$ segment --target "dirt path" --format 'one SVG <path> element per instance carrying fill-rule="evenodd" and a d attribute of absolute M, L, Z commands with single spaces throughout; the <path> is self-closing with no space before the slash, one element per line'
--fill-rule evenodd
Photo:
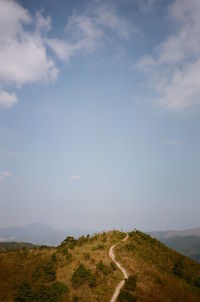
<path fill-rule="evenodd" d="M 116 288 L 110 301 L 111 302 L 115 302 L 120 292 L 120 291 L 124 285 L 125 281 L 125 279 L 128 279 L 128 273 L 126 271 L 119 262 L 115 260 L 115 256 L 114 251 L 115 247 L 120 243 L 118 243 L 112 246 L 111 247 L 109 251 L 109 256 L 116 265 L 122 272 L 123 273 L 124 279 L 120 281 Z M 124 242 L 128 239 L 129 235 L 128 232 L 126 236 L 122 241 L 123 242 Z"/>

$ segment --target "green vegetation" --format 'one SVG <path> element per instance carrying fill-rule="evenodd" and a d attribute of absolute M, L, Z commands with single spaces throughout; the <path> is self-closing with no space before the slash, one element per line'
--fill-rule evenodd
<path fill-rule="evenodd" d="M 0 252 L 5 252 L 21 250 L 24 248 L 31 249 L 39 247 L 30 243 L 16 242 L 0 242 Z"/>
<path fill-rule="evenodd" d="M 139 300 L 144 302 L 159 301 L 189 301 L 187 302 L 196 301 L 200 301 L 200 289 L 198 286 L 198 281 L 200 268 L 200 264 L 168 248 L 158 240 L 152 238 L 148 235 L 139 231 L 129 232 L 129 238 L 126 244 L 123 245 L 116 248 L 119 261 L 123 264 L 123 266 L 128 268 L 130 274 L 137 275 L 136 284 L 134 281 L 134 277 L 132 280 L 135 288 L 131 294 Z M 128 291 L 127 283 L 124 288 L 124 291 Z M 126 294 L 122 292 L 124 296 Z"/>
<path fill-rule="evenodd" d="M 135 299 L 137 298 L 133 296 L 130 292 L 123 289 L 122 289 L 119 295 L 118 300 L 120 302 L 134 302 L 138 301 Z"/>
<path fill-rule="evenodd" d="M 75 271 L 72 276 L 72 283 L 74 288 L 77 288 L 82 285 L 86 283 L 88 283 L 90 287 L 92 287 L 96 286 L 96 278 L 94 274 L 92 274 L 90 270 L 85 268 L 86 267 L 82 264 L 80 264 L 78 268 Z"/>
<path fill-rule="evenodd" d="M 162 238 L 158 239 L 163 243 L 167 245 L 168 247 L 172 248 L 190 258 L 199 262 L 200 262 L 200 237 L 198 236 L 174 236 L 166 239 Z"/>
<path fill-rule="evenodd" d="M 105 275 L 109 274 L 110 273 L 110 269 L 109 266 L 105 265 L 101 259 L 96 266 L 97 271 L 98 271 L 104 274 Z"/>
<path fill-rule="evenodd" d="M 38 301 L 43 302 L 55 302 L 59 300 L 62 296 L 65 296 L 65 301 L 69 301 L 68 298 L 68 292 L 69 292 L 68 288 L 64 283 L 60 282 L 56 282 L 51 284 L 51 286 L 47 286 L 41 285 L 40 287 L 33 289 L 30 284 L 26 282 L 21 285 L 18 290 L 15 296 L 14 301 L 15 302 L 34 302 Z"/>
<path fill-rule="evenodd" d="M 72 237 L 67 237 L 58 248 L 51 247 L 29 248 L 19 249 L 21 250 L 0 253 L 0 302 L 34 302 L 38 301 L 47 302 L 96 302 L 109 301 L 117 285 L 122 278 L 122 273 L 111 260 L 108 255 L 109 249 L 113 244 L 120 243 L 115 249 L 116 258 L 123 266 L 127 270 L 129 277 L 119 295 L 118 301 L 127 302 L 131 301 L 152 302 L 168 301 L 171 302 L 200 302 L 200 264 L 166 247 L 162 243 L 139 231 L 129 233 L 129 239 L 125 242 L 120 241 L 125 237 L 125 233 L 115 231 L 75 239 Z"/>
<path fill-rule="evenodd" d="M 136 288 L 137 280 L 137 276 L 135 275 L 130 275 L 128 279 L 125 280 L 124 290 L 130 291 L 134 292 Z"/>

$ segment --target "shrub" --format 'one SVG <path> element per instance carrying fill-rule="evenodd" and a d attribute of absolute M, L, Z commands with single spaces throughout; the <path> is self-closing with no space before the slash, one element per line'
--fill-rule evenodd
<path fill-rule="evenodd" d="M 97 250 L 101 250 L 105 248 L 104 244 L 99 244 L 95 246 L 91 249 L 94 251 Z"/>
<path fill-rule="evenodd" d="M 66 248 L 73 249 L 74 249 L 75 245 L 76 247 L 77 241 L 74 237 L 70 236 L 68 236 L 61 244 L 61 246 L 65 245 L 68 247 Z"/>
<path fill-rule="evenodd" d="M 84 258 L 86 261 L 89 260 L 90 260 L 90 254 L 88 252 L 83 254 Z"/>
<path fill-rule="evenodd" d="M 184 263 L 182 261 L 178 261 L 180 262 L 175 263 L 173 269 L 173 273 L 179 277 L 183 277 Z"/>
<path fill-rule="evenodd" d="M 118 297 L 118 301 L 121 302 L 135 302 L 137 301 L 136 297 L 132 295 L 132 294 L 125 290 L 121 290 L 121 291 Z"/>
<path fill-rule="evenodd" d="M 36 267 L 33 273 L 32 272 L 32 277 L 33 281 L 35 281 L 39 279 L 41 275 L 41 272 L 39 267 Z"/>
<path fill-rule="evenodd" d="M 81 246 L 87 242 L 88 242 L 88 238 L 84 236 L 82 236 L 78 239 L 77 243 L 80 247 Z"/>
<path fill-rule="evenodd" d="M 68 249 L 67 248 L 63 248 L 62 251 L 62 252 L 63 255 L 67 255 L 68 253 Z"/>
<path fill-rule="evenodd" d="M 16 295 L 14 299 L 15 302 L 38 302 L 36 301 L 45 302 L 57 302 L 60 298 L 61 296 L 65 295 L 67 299 L 69 292 L 68 288 L 64 283 L 60 282 L 55 282 L 50 286 L 46 286 L 42 285 L 39 287 L 33 290 L 29 284 L 28 283 L 24 283 L 20 286 Z M 65 301 L 69 301 L 67 300 L 65 299 Z"/>
<path fill-rule="evenodd" d="M 28 282 L 24 282 L 19 288 L 14 298 L 14 301 L 17 302 L 28 302 L 32 300 L 32 289 L 29 283 Z"/>
<path fill-rule="evenodd" d="M 137 281 L 137 276 L 135 275 L 130 275 L 128 279 L 125 280 L 124 290 L 130 291 L 134 291 L 136 287 Z"/>
<path fill-rule="evenodd" d="M 51 262 L 47 263 L 44 267 L 44 271 L 45 277 L 46 280 L 51 281 L 55 280 L 56 276 L 56 272 L 52 263 Z"/>
<path fill-rule="evenodd" d="M 64 283 L 60 282 L 56 282 L 52 284 L 50 288 L 50 292 L 51 296 L 57 298 L 61 296 L 61 295 L 68 294 L 69 292 L 68 288 Z"/>
<path fill-rule="evenodd" d="M 67 297 L 69 293 L 68 287 L 63 283 L 61 282 L 54 282 L 50 287 L 44 286 L 43 285 L 36 289 L 33 293 L 33 301 L 47 302 L 57 302 L 60 298 L 61 296 L 65 295 L 67 299 Z"/>
<path fill-rule="evenodd" d="M 79 266 L 74 272 L 72 276 L 72 284 L 74 288 L 77 288 L 87 282 L 92 287 L 96 285 L 96 277 L 92 274 L 90 270 L 85 268 L 86 267 L 82 264 L 79 265 Z"/>
<path fill-rule="evenodd" d="M 69 264 L 72 260 L 72 254 L 70 253 L 69 252 L 66 256 L 67 264 Z"/>
<path fill-rule="evenodd" d="M 116 264 L 112 261 L 110 264 L 111 269 L 114 271 L 116 270 Z"/>
<path fill-rule="evenodd" d="M 133 244 L 129 243 L 131 244 L 126 244 L 125 247 L 127 251 L 133 251 L 135 248 L 134 244 Z"/>
<path fill-rule="evenodd" d="M 96 266 L 97 271 L 99 271 L 103 273 L 105 275 L 107 275 L 110 271 L 109 267 L 102 262 L 102 260 L 100 260 L 98 264 Z"/>
<path fill-rule="evenodd" d="M 97 284 L 96 276 L 94 274 L 90 274 L 88 277 L 88 282 L 90 287 L 95 287 Z"/>
<path fill-rule="evenodd" d="M 56 255 L 57 254 L 53 253 L 51 259 L 52 257 L 52 262 L 56 262 Z"/>
<path fill-rule="evenodd" d="M 195 286 L 200 288 L 200 277 L 198 277 L 194 282 L 194 284 Z"/>

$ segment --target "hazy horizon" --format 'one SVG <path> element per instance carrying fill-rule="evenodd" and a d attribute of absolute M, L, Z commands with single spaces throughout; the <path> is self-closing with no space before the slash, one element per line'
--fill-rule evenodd
<path fill-rule="evenodd" d="M 0 0 L 0 227 L 16 226 L 39 222 L 45 223 L 60 229 L 68 227 L 92 230 L 127 229 L 135 228 L 148 231 L 174 229 L 186 229 L 200 226 L 200 205 L 199 201 L 200 189 L 200 121 L 200 30 L 200 0 L 127 0 L 91 1 L 87 0 L 67 1 L 42 0 L 38 1 L 26 0 L 10 1 Z"/>

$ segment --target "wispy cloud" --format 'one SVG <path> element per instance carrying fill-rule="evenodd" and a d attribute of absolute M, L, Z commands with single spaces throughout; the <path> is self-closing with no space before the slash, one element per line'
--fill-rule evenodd
<path fill-rule="evenodd" d="M 150 77 L 152 85 L 158 96 L 156 103 L 165 108 L 171 110 L 179 111 L 193 107 L 199 107 L 200 103 L 200 50 L 199 46 L 200 36 L 200 4 L 199 0 L 193 0 L 189 1 L 185 0 L 175 0 L 168 8 L 168 20 L 174 24 L 175 33 L 168 36 L 166 40 L 156 47 L 154 56 L 148 55 L 142 57 L 135 67 Z"/>
<path fill-rule="evenodd" d="M 84 12 L 80 13 L 82 14 L 75 13 L 69 18 L 65 28 L 67 38 L 62 40 L 58 39 L 48 39 L 47 42 L 48 46 L 55 52 L 59 59 L 69 61 L 70 57 L 82 51 L 91 53 L 97 48 L 102 45 L 103 41 L 107 34 L 106 30 L 108 29 L 119 36 L 119 38 L 126 39 L 130 38 L 134 31 L 130 23 L 125 19 L 118 15 L 115 8 L 108 5 L 96 5 L 89 8 Z"/>
<path fill-rule="evenodd" d="M 132 29 L 130 25 L 127 21 L 117 14 L 115 6 L 98 4 L 93 5 L 82 13 L 75 12 L 68 19 L 65 28 L 66 38 L 60 39 L 48 35 L 52 27 L 50 16 L 44 17 L 40 10 L 34 15 L 22 7 L 19 2 L 13 1 L 1 0 L 0 3 L 0 106 L 5 109 L 9 109 L 19 102 L 16 92 L 17 89 L 28 83 L 45 82 L 52 82 L 58 77 L 58 69 L 56 59 L 52 52 L 60 59 L 67 61 L 73 56 L 83 51 L 91 53 L 101 45 L 106 34 L 106 28 L 115 33 L 121 38 L 126 39 L 130 37 L 132 33 Z"/>
<path fill-rule="evenodd" d="M 145 14 L 148 13 L 152 12 L 158 5 L 161 1 L 162 3 L 162 0 L 136 0 L 139 8 L 141 12 Z"/>
<path fill-rule="evenodd" d="M 0 182 L 2 182 L 6 179 L 12 176 L 13 175 L 11 171 L 2 171 L 0 174 Z"/>
<path fill-rule="evenodd" d="M 183 145 L 183 141 L 180 139 L 165 139 L 164 138 L 163 143 L 170 145 L 177 146 L 182 146 Z"/>

